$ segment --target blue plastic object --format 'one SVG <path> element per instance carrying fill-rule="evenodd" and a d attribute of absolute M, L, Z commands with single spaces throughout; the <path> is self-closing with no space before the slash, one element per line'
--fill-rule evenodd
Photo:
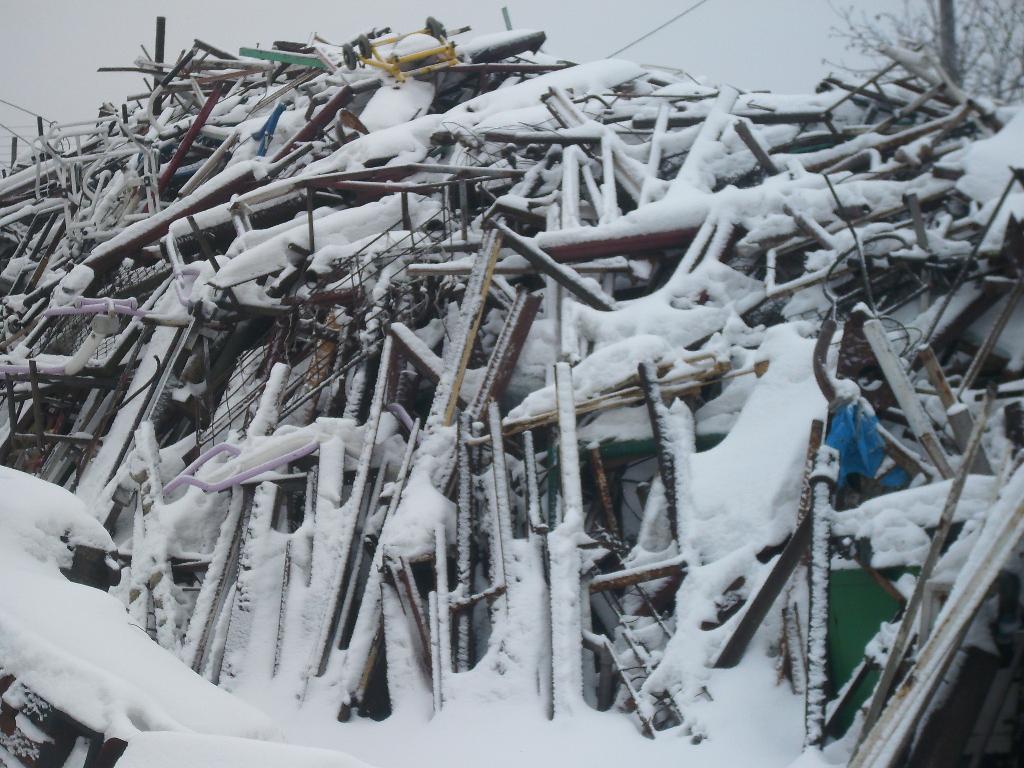
<path fill-rule="evenodd" d="M 833 415 L 826 444 L 839 452 L 840 462 L 838 482 L 840 486 L 845 484 L 849 475 L 858 474 L 870 478 L 875 476 L 885 456 L 882 440 L 878 432 L 878 419 L 872 414 L 865 411 L 858 402 L 840 407 Z M 893 487 L 905 485 L 910 480 L 905 471 L 900 468 L 894 468 L 885 474 L 879 481 L 884 485 Z"/>
<path fill-rule="evenodd" d="M 253 134 L 253 139 L 260 141 L 256 156 L 261 157 L 265 155 L 276 130 L 279 118 L 286 108 L 284 103 L 279 102 L 260 130 Z"/>

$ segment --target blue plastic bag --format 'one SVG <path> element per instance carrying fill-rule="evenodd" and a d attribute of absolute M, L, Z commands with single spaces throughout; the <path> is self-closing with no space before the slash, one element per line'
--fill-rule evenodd
<path fill-rule="evenodd" d="M 885 453 L 882 440 L 878 432 L 878 420 L 874 415 L 863 410 L 859 402 L 840 407 L 833 415 L 826 444 L 839 452 L 840 462 L 838 482 L 840 486 L 845 484 L 849 475 L 858 474 L 870 478 L 874 477 L 885 457 Z M 904 485 L 909 479 L 905 471 L 900 468 L 894 468 L 885 474 L 879 481 L 884 485 L 892 487 Z"/>

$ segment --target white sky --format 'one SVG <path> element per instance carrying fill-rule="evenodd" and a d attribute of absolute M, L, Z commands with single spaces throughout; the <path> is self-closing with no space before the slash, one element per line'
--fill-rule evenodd
<path fill-rule="evenodd" d="M 196 37 L 235 53 L 239 46 L 260 43 L 267 48 L 274 39 L 304 41 L 315 31 L 327 39 L 344 41 L 377 25 L 403 31 L 421 27 L 428 12 L 452 28 L 469 25 L 479 34 L 504 29 L 500 7 L 508 5 L 513 23 L 517 28 L 544 29 L 548 35 L 547 52 L 577 61 L 603 57 L 690 6 L 695 0 L 628 0 L 614 4 L 597 0 L 384 0 L 358 3 L 342 0 L 37 0 L 15 4 L 7 0 L 0 32 L 0 97 L 54 120 L 66 121 L 91 118 L 102 100 L 120 103 L 125 96 L 145 91 L 140 75 L 96 73 L 99 66 L 130 66 L 144 44 L 152 53 L 156 15 L 167 16 L 167 56 L 171 60 Z M 778 91 L 809 91 L 831 67 L 824 60 L 851 59 L 829 32 L 838 19 L 828 0 L 709 0 L 702 7 L 621 55 L 636 61 L 673 66 L 747 89 L 767 88 Z M 35 119 L 0 103 L 0 123 L 29 138 L 35 134 Z M 900 0 L 833 0 L 869 13 L 896 8 Z M 7 161 L 10 134 L 0 128 L 0 159 Z"/>

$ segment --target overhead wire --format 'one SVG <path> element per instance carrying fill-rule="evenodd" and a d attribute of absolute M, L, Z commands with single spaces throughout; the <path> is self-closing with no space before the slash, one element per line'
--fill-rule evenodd
<path fill-rule="evenodd" d="M 682 18 L 698 8 L 708 2 L 708 0 L 700 0 L 675 16 L 608 55 L 604 58 L 611 58 L 622 53 L 638 43 L 648 38 Z"/>
<path fill-rule="evenodd" d="M 40 118 L 50 123 L 55 122 L 33 111 L 9 101 L 0 98 L 0 103 L 4 104 L 34 117 Z"/>

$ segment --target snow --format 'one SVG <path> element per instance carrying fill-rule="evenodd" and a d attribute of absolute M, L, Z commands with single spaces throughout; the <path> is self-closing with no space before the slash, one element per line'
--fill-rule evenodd
<path fill-rule="evenodd" d="M 482 120 L 500 113 L 533 106 L 552 88 L 568 90 L 580 95 L 592 92 L 597 93 L 641 76 L 644 69 L 631 62 L 614 59 L 589 62 L 568 68 L 543 74 L 511 86 L 480 95 L 463 103 L 446 113 L 446 119 L 455 121 L 462 117 L 469 128 Z"/>
<path fill-rule="evenodd" d="M 790 326 L 779 326 L 768 329 L 759 354 L 770 362 L 768 370 L 756 383 L 731 430 L 720 444 L 693 457 L 693 495 L 695 511 L 694 548 L 710 561 L 729 552 L 749 547 L 756 549 L 780 542 L 794 526 L 800 482 L 811 420 L 824 418 L 826 404 L 811 374 L 812 339 L 803 338 Z"/>
<path fill-rule="evenodd" d="M 598 394 L 622 387 L 627 379 L 635 378 L 637 366 L 642 362 L 660 363 L 673 358 L 673 350 L 670 344 L 657 335 L 639 334 L 621 341 L 607 344 L 573 367 L 572 384 L 576 402 L 583 402 Z M 508 419 L 516 419 L 552 410 L 555 406 L 555 396 L 554 385 L 534 391 L 519 405 L 508 413 Z"/>
<path fill-rule="evenodd" d="M 709 715 L 708 726 L 729 730 L 729 738 L 710 738 L 695 749 L 683 733 L 661 733 L 655 741 L 644 739 L 628 719 L 583 708 L 573 717 L 550 722 L 538 708 L 513 701 L 490 700 L 451 704 L 431 720 L 417 715 L 394 716 L 383 723 L 361 721 L 339 726 L 320 719 L 293 715 L 283 723 L 292 741 L 342 750 L 382 768 L 405 768 L 412 763 L 423 768 L 449 768 L 453 766 L 485 764 L 494 768 L 521 768 L 525 764 L 548 765 L 571 754 L 571 764 L 607 768 L 620 768 L 624 765 L 674 766 L 684 759 L 695 768 L 719 768 L 732 765 L 749 765 L 750 754 L 757 754 L 757 768 L 784 768 L 799 751 L 802 731 L 793 725 L 799 721 L 803 702 L 775 683 L 775 671 L 766 663 L 725 671 L 715 693 L 721 715 Z"/>
<path fill-rule="evenodd" d="M 930 541 L 928 530 L 936 527 L 953 480 L 948 480 L 886 494 L 870 500 L 853 509 L 835 512 L 832 534 L 870 540 L 872 545 L 871 567 L 880 568 L 922 564 L 927 553 Z M 969 475 L 953 518 L 954 523 L 963 522 L 983 514 L 990 506 L 995 482 L 994 478 L 977 475 Z"/>
<path fill-rule="evenodd" d="M 912 263 L 925 255 L 902 212 L 859 227 L 856 243 L 836 206 L 892 213 L 910 192 L 929 204 L 954 185 L 926 172 L 907 182 L 853 100 L 831 115 L 845 142 L 807 153 L 781 154 L 764 173 L 734 128 L 741 119 L 767 149 L 792 141 L 806 126 L 760 124 L 753 114 L 818 112 L 835 104 L 836 92 L 782 96 L 660 75 L 630 62 L 609 58 L 541 73 L 516 73 L 453 107 L 463 89 L 500 78 L 456 71 L 400 81 L 384 76 L 347 103 L 368 133 L 326 125 L 291 165 L 258 158 L 252 136 L 275 107 L 259 88 L 234 92 L 216 107 L 205 138 L 241 137 L 220 171 L 156 212 L 143 202 L 152 159 L 130 159 L 67 219 L 78 227 L 46 273 L 55 307 L 106 289 L 107 265 L 138 245 L 167 255 L 174 275 L 150 293 L 149 318 L 192 325 L 146 329 L 125 371 L 130 399 L 103 424 L 97 453 L 64 490 L 0 468 L 0 575 L 19 588 L 0 596 L 0 663 L 28 687 L 98 732 L 130 740 L 119 766 L 315 766 L 566 765 L 826 766 L 845 759 L 845 743 L 805 749 L 804 670 L 784 680 L 780 643 L 811 626 L 809 683 L 823 682 L 827 521 L 844 545 L 868 540 L 874 568 L 919 564 L 951 484 L 947 480 L 889 492 L 833 514 L 826 485 L 816 487 L 813 614 L 802 572 L 785 589 L 785 608 L 803 611 L 803 623 L 783 625 L 781 603 L 771 608 L 736 667 L 716 670 L 713 663 L 778 560 L 768 555 L 796 530 L 811 426 L 829 413 L 812 371 L 813 336 L 830 304 L 820 284 L 855 249 Z M 1023 110 L 988 140 L 942 148 L 970 207 L 928 214 L 927 245 L 941 261 L 961 260 L 971 251 L 972 225 L 986 220 L 1015 165 L 1024 165 Z M 503 395 L 479 425 L 452 419 L 458 397 L 477 393 L 515 293 L 544 286 L 544 301 Z M 941 577 L 984 566 L 977 547 L 1011 526 L 1008 496 L 991 508 L 1003 479 L 971 475 L 953 520 L 964 527 L 938 566 Z M 517 172 L 473 188 L 467 238 L 456 238 L 453 196 L 394 193 L 367 203 L 335 183 L 348 177 L 430 181 L 451 179 L 450 167 Z M 302 129 L 311 99 L 337 98 L 352 72 L 338 69 L 287 92 L 271 158 Z M 65 580 L 73 546 L 91 546 L 132 560 L 110 595 Z M 659 452 L 609 459 L 621 521 L 604 520 L 584 451 L 654 438 Z M 903 130 L 897 161 L 918 165 L 951 115 Z M 212 261 L 185 265 L 188 212 L 202 228 L 228 232 Z M 627 677 L 607 712 L 597 712 L 596 653 Z M 493 222 L 504 214 L 537 253 L 529 260 L 499 252 Z M 269 214 L 304 201 L 309 187 L 319 189 L 311 211 L 254 231 L 236 212 Z M 168 101 L 146 128 L 146 140 L 163 141 L 190 124 Z M 5 352 L 11 362 L 69 366 L 65 356 L 40 354 L 38 336 Z M 590 590 L 668 562 L 680 571 L 619 592 Z M 531 34 L 509 30 L 457 45 L 463 60 Z M 148 391 L 154 381 L 175 407 L 209 407 L 217 429 L 181 419 Z M 419 32 L 381 47 L 381 55 L 419 53 L 439 41 Z M 937 309 L 917 300 L 897 312 L 908 329 L 926 328 Z M 923 411 L 909 381 L 903 411 L 922 429 L 945 414 Z M 33 295 L 4 301 L 4 322 L 31 322 Z M 995 348 L 1017 371 L 1024 361 L 1024 344 L 1008 331 Z M 45 202 L 0 209 L 0 224 L 57 209 Z M 1001 246 L 1004 217 L 1024 204 L 1015 193 L 990 234 L 983 257 Z M 870 172 L 835 171 L 831 188 L 818 170 L 864 156 Z M 980 294 L 972 279 L 953 298 L 945 322 Z M 410 259 L 448 267 L 441 277 L 409 277 Z M 504 422 L 546 421 L 531 433 L 501 437 Z M 666 396 L 640 400 L 638 365 Z M 364 304 L 311 305 L 350 288 Z M 413 377 L 401 346 L 421 357 L 432 375 Z M 29 172 L 0 180 L 0 195 L 34 182 Z M 228 367 L 224 394 L 199 369 Z M 82 346 L 69 371 L 95 355 L 98 333 Z M 21 280 L 31 260 L 8 262 L 4 280 Z M 996 428 L 989 428 L 993 460 L 1009 455 Z M 597 411 L 592 400 L 625 390 L 630 397 Z M 964 337 L 972 340 L 1002 306 L 995 303 Z M 390 717 L 372 723 L 362 710 L 388 706 Z M 318 52 L 337 62 L 339 48 L 317 39 Z M 656 721 L 655 739 L 642 739 L 636 726 Z M 820 688 L 810 690 L 810 711 L 823 712 Z M 489 130 L 520 134 L 504 148 Z M 492 277 L 494 263 L 526 273 Z M 533 54 L 525 63 L 555 64 L 553 56 Z M 692 127 L 667 130 L 680 114 Z"/>
<path fill-rule="evenodd" d="M 69 541 L 112 551 L 113 543 L 99 524 L 85 511 L 85 505 L 68 492 L 5 467 L 0 470 L 0 484 L 6 501 L 0 507 L 0 579 L 19 588 L 0 590 L 0 655 L 4 670 L 55 707 L 74 714 L 84 726 L 111 737 L 129 738 L 143 730 L 190 731 L 268 739 L 279 735 L 269 719 L 245 703 L 205 681 L 153 642 L 141 628 L 131 624 L 120 601 L 96 589 L 67 581 L 56 568 L 67 555 L 59 536 L 68 531 Z"/>
<path fill-rule="evenodd" d="M 309 175 L 354 170 L 381 163 L 391 165 L 421 161 L 426 157 L 430 144 L 430 136 L 440 124 L 443 116 L 434 114 L 420 116 L 408 122 L 390 126 L 359 137 L 343 145 L 328 157 L 311 164 L 305 169 L 305 175 Z"/>
<path fill-rule="evenodd" d="M 1024 167 L 1024 111 L 1019 111 L 1001 130 L 992 137 L 973 142 L 964 153 L 962 161 L 964 168 L 964 175 L 956 181 L 956 188 L 980 202 L 985 203 L 999 196 L 1011 177 L 1010 169 Z"/>
<path fill-rule="evenodd" d="M 274 236 L 250 247 L 228 252 L 229 260 L 210 282 L 215 288 L 237 285 L 264 275 L 272 274 L 286 267 L 294 257 L 289 245 L 309 249 L 308 221 L 303 217 L 281 228 Z M 362 239 L 373 239 L 379 233 L 382 221 L 396 224 L 402 220 L 401 195 L 397 194 L 355 209 L 339 211 L 314 219 L 314 245 L 317 250 L 346 245 Z M 417 225 L 437 212 L 436 203 L 416 195 L 409 195 L 409 211 Z"/>
<path fill-rule="evenodd" d="M 220 193 L 224 190 L 241 184 L 248 180 L 262 179 L 266 176 L 266 166 L 259 161 L 246 161 L 238 163 L 201 185 L 190 195 L 180 199 L 149 217 L 127 227 L 112 238 L 94 248 L 89 260 L 95 262 L 132 242 L 142 234 L 161 228 L 166 229 L 175 221 L 186 216 L 191 208 L 200 200 Z"/>
<path fill-rule="evenodd" d="M 998 197 L 1002 192 L 1011 176 L 1010 169 L 1024 167 L 1024 110 L 1019 110 L 1013 117 L 997 134 L 989 138 L 973 142 L 966 150 L 961 161 L 964 168 L 964 174 L 957 182 L 957 189 L 983 203 Z"/>
<path fill-rule="evenodd" d="M 368 764 L 336 750 L 315 749 L 282 744 L 272 744 L 240 738 L 159 732 L 139 734 L 129 742 L 128 747 L 117 763 L 118 768 L 179 768 L 183 765 L 199 768 L 369 768 Z"/>
<path fill-rule="evenodd" d="M 5 467 L 0 467 L 0 495 L 5 500 L 0 506 L 0 541 L 7 552 L 61 567 L 69 567 L 72 546 L 80 545 L 111 552 L 115 547 L 106 530 L 86 513 L 84 504 L 72 494 L 57 486 L 40 481 L 30 475 Z"/>

